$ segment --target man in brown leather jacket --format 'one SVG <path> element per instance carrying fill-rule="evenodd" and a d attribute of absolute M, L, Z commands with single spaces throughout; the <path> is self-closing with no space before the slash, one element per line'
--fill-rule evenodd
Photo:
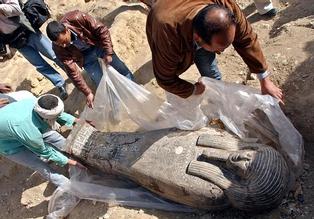
<path fill-rule="evenodd" d="M 252 73 L 256 73 L 260 81 L 261 89 L 262 94 L 269 94 L 278 99 L 281 103 L 283 99 L 282 91 L 272 83 L 269 77 L 268 67 L 257 38 L 245 16 L 237 5 L 234 0 L 156 0 L 150 5 L 151 9 L 148 16 L 146 29 L 148 41 L 152 52 L 153 71 L 159 85 L 164 89 L 181 97 L 186 98 L 192 95 L 197 95 L 203 93 L 205 88 L 201 81 L 193 84 L 180 78 L 179 75 L 183 73 L 194 63 L 195 63 L 201 75 L 217 79 L 222 79 L 216 63 L 215 54 L 223 52 L 228 47 L 232 44 L 235 49 L 249 68 Z"/>
<path fill-rule="evenodd" d="M 87 104 L 89 107 L 93 107 L 94 96 L 91 90 L 80 73 L 79 67 L 83 67 L 98 87 L 102 76 L 102 70 L 97 58 L 102 58 L 106 64 L 110 64 L 114 68 L 121 74 L 133 80 L 133 75 L 127 67 L 114 52 L 108 28 L 102 23 L 98 21 L 90 15 L 77 10 L 66 13 L 59 22 L 53 21 L 48 24 L 46 29 L 47 35 L 53 43 L 53 48 L 59 60 L 63 63 L 69 78 L 71 78 L 76 87 L 82 91 L 86 96 L 87 100 Z"/>

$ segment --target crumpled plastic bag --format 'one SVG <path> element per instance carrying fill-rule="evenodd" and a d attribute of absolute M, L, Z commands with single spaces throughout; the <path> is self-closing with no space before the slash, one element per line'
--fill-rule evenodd
<path fill-rule="evenodd" d="M 198 96 L 191 96 L 185 99 L 182 98 L 171 93 L 166 92 L 166 101 L 161 105 L 159 110 L 160 114 L 165 121 L 168 121 L 168 127 L 175 127 L 182 130 L 196 130 L 206 126 L 208 123 L 208 119 L 205 115 L 201 109 L 201 103 L 204 97 L 200 95 Z"/>
<path fill-rule="evenodd" d="M 152 125 L 147 121 L 153 121 L 157 118 L 158 110 L 163 101 L 145 89 L 144 87 L 133 82 L 131 80 L 120 74 L 113 68 L 111 66 L 107 67 L 103 64 L 103 76 L 95 94 L 94 109 L 86 107 L 80 117 L 93 121 L 96 128 L 100 130 L 113 131 L 123 129 L 126 123 L 135 125 L 139 128 L 150 129 Z"/>
<path fill-rule="evenodd" d="M 86 107 L 80 118 L 93 121 L 95 126 L 98 130 L 113 131 L 134 131 L 138 129 L 151 130 L 166 128 L 176 127 L 183 130 L 194 130 L 205 126 L 207 122 L 207 118 L 202 112 L 200 108 L 200 104 L 202 100 L 202 96 L 194 96 L 184 99 L 167 92 L 167 101 L 162 100 L 152 93 L 147 90 L 141 85 L 135 83 L 119 73 L 109 65 L 108 69 L 101 61 L 103 69 L 103 76 L 96 92 L 94 104 L 94 110 Z M 193 111 L 190 110 L 192 106 Z"/>
<path fill-rule="evenodd" d="M 278 103 L 278 100 L 268 95 L 260 95 L 257 90 L 247 86 L 214 80 L 209 78 L 202 78 L 202 82 L 206 85 L 206 89 L 203 95 L 203 100 L 201 104 L 201 108 L 204 114 L 209 118 L 219 118 L 229 130 L 238 136 L 242 139 L 255 137 L 259 139 L 260 142 L 270 144 L 276 148 L 286 159 L 290 168 L 292 168 L 293 177 L 296 178 L 302 173 L 302 165 L 304 154 L 304 150 L 303 139 L 301 135 L 295 128 L 288 118 L 283 113 Z"/>
<path fill-rule="evenodd" d="M 269 144 L 282 153 L 291 169 L 292 181 L 301 174 L 304 149 L 302 137 L 281 110 L 277 100 L 268 95 L 260 95 L 257 90 L 246 86 L 214 80 L 209 78 L 201 78 L 201 82 L 205 84 L 206 90 L 202 95 L 192 96 L 186 99 L 167 93 L 167 100 L 163 101 L 155 95 L 139 85 L 121 75 L 111 67 L 103 66 L 103 76 L 95 95 L 94 109 L 85 108 L 80 118 L 93 121 L 98 129 L 104 131 L 121 131 L 154 130 L 175 127 L 186 130 L 194 130 L 206 126 L 210 120 L 219 118 L 228 130 L 232 132 L 245 141 L 247 139 L 256 138 L 261 142 Z M 141 196 L 141 190 L 127 187 L 125 191 L 116 188 L 117 182 L 104 186 L 89 178 L 88 183 L 80 178 L 74 177 L 66 188 L 60 188 L 60 190 L 83 199 L 97 200 L 113 202 L 117 201 L 120 204 L 125 204 L 130 206 L 156 208 L 166 210 L 186 211 L 188 208 L 174 206 L 170 204 L 165 208 L 164 202 L 160 203 L 158 198 L 146 191 Z M 50 202 L 50 216 L 58 210 L 66 216 L 76 204 L 76 199 L 72 199 L 66 196 L 62 202 L 62 192 L 57 192 Z M 147 202 L 146 195 L 154 197 L 151 202 Z M 114 191 L 113 197 L 110 191 Z M 61 206 L 68 206 L 66 209 Z M 143 203 L 148 203 L 145 207 Z"/>
<path fill-rule="evenodd" d="M 77 205 L 80 201 L 80 199 L 78 196 L 68 193 L 68 191 L 63 189 L 63 187 L 58 187 L 54 192 L 51 197 L 49 201 L 48 208 L 48 215 L 45 217 L 48 219 L 58 219 L 66 217 Z"/>
<path fill-rule="evenodd" d="M 81 199 L 105 202 L 110 206 L 115 206 L 120 205 L 132 207 L 147 208 L 151 208 L 168 211 L 185 212 L 193 212 L 194 210 L 186 206 L 169 201 L 163 199 L 134 183 L 126 179 L 111 175 L 97 175 L 75 167 L 71 167 L 70 170 L 70 183 L 69 183 L 57 188 L 49 201 L 47 219 L 56 219 L 65 217 L 75 208 Z"/>

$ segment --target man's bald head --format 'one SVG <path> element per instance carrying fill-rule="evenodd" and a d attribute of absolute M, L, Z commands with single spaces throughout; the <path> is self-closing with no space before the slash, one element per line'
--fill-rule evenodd
<path fill-rule="evenodd" d="M 198 12 L 193 21 L 193 27 L 194 31 L 205 43 L 210 44 L 212 39 L 213 35 L 222 35 L 226 32 L 227 32 L 230 27 L 236 24 L 235 17 L 233 13 L 228 9 L 223 6 L 215 4 L 212 4 L 207 6 Z"/>

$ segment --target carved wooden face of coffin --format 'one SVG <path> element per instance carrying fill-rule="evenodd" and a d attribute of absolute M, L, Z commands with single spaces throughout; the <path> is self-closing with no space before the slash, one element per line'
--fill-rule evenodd
<path fill-rule="evenodd" d="M 265 145 L 261 146 L 233 151 L 211 148 L 206 148 L 203 152 L 202 156 L 206 158 L 201 161 L 191 161 L 191 162 L 187 170 L 188 173 L 202 178 L 211 182 L 223 189 L 231 204 L 235 207 L 246 211 L 251 210 L 264 210 L 268 208 L 273 208 L 278 205 L 287 191 L 289 178 L 289 171 L 286 163 L 283 157 L 274 149 Z"/>
<path fill-rule="evenodd" d="M 245 151 L 234 152 L 230 154 L 226 162 L 226 166 L 227 166 L 229 170 L 233 171 L 234 173 L 242 178 L 246 178 L 248 174 L 250 166 L 253 161 L 255 157 L 257 152 L 252 150 L 243 150 Z"/>

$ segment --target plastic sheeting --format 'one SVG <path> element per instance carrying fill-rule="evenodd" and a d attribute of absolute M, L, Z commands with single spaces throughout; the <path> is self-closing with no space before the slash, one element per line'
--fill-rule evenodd
<path fill-rule="evenodd" d="M 219 118 L 229 130 L 243 139 L 250 137 L 256 137 L 262 142 L 274 146 L 285 157 L 288 164 L 292 169 L 297 178 L 302 172 L 302 165 L 304 153 L 303 143 L 303 139 L 300 133 L 295 128 L 288 118 L 283 113 L 278 103 L 278 100 L 268 95 L 259 95 L 256 90 L 246 86 L 236 84 L 217 81 L 207 78 L 202 78 L 203 83 L 206 85 L 206 90 L 203 96 L 203 100 L 201 104 L 202 112 L 209 118 Z"/>
<path fill-rule="evenodd" d="M 134 183 L 126 179 L 123 179 L 116 176 L 108 175 L 97 175 L 83 171 L 75 167 L 71 167 L 70 172 L 70 183 L 56 189 L 49 202 L 48 209 L 49 214 L 46 218 L 53 219 L 65 217 L 67 215 L 74 209 L 81 199 L 105 202 L 110 206 L 122 205 L 126 206 L 144 208 L 152 208 L 162 210 L 178 212 L 192 212 L 193 209 L 163 199 Z"/>
<path fill-rule="evenodd" d="M 107 131 L 134 131 L 138 129 L 151 130 L 174 127 L 185 130 L 194 130 L 205 126 L 207 122 L 207 118 L 202 112 L 200 108 L 200 104 L 202 100 L 202 96 L 196 96 L 183 99 L 167 92 L 167 101 L 165 102 L 152 93 L 147 90 L 141 85 L 137 84 L 120 74 L 111 67 L 107 68 L 103 67 L 104 74 L 96 93 L 94 104 L 94 110 L 86 107 L 81 117 L 93 121 L 97 129 Z"/>
<path fill-rule="evenodd" d="M 226 128 L 244 140 L 252 137 L 257 138 L 262 142 L 272 145 L 283 154 L 292 170 L 294 180 L 301 173 L 303 156 L 303 141 L 302 137 L 285 116 L 279 106 L 277 100 L 268 95 L 260 95 L 256 90 L 246 86 L 218 81 L 208 78 L 200 78 L 207 88 L 202 95 L 192 96 L 185 100 L 167 92 L 167 100 L 163 101 L 143 87 L 122 76 L 111 67 L 106 68 L 103 64 L 103 76 L 95 96 L 94 109 L 86 108 L 82 114 L 82 118 L 93 121 L 99 130 L 108 131 L 135 131 L 140 129 L 151 130 L 174 127 L 186 130 L 194 130 L 206 126 L 211 119 L 219 118 L 224 124 Z M 119 183 L 105 180 L 101 183 L 108 182 L 105 186 L 93 180 L 92 176 L 85 176 L 83 181 L 81 177 L 72 177 L 70 184 L 63 188 L 58 188 L 51 200 L 49 206 L 50 218 L 57 218 L 52 215 L 64 216 L 68 214 L 79 201 L 71 196 L 75 195 L 80 198 L 101 201 L 109 203 L 115 202 L 119 204 L 147 208 L 154 208 L 175 211 L 187 211 L 192 210 L 175 204 L 168 203 L 145 190 L 130 187 L 116 188 Z"/>

